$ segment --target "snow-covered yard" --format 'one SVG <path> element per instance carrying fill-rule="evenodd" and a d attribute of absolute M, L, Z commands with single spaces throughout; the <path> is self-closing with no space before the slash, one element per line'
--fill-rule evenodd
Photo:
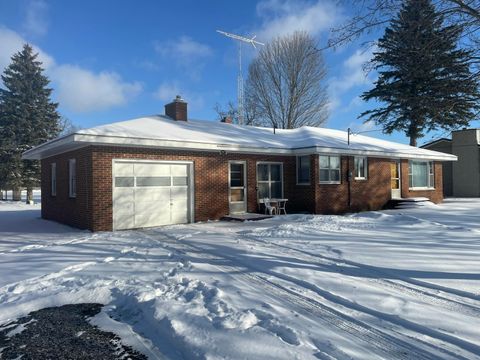
<path fill-rule="evenodd" d="M 39 206 L 0 202 L 0 324 L 43 307 L 73 303 L 96 302 L 106 304 L 103 311 L 91 321 L 102 328 L 118 333 L 124 341 L 152 358 L 193 359 L 254 359 L 380 359 L 465 359 L 480 358 L 480 199 L 449 199 L 441 205 L 429 205 L 419 208 L 336 216 L 289 215 L 257 222 L 238 223 L 216 222 L 112 233 L 89 233 L 39 219 Z"/>

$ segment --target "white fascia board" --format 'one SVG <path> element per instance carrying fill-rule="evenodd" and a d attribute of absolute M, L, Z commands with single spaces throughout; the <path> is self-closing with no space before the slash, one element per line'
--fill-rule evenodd
<path fill-rule="evenodd" d="M 337 155 L 355 155 L 382 158 L 407 159 L 421 159 L 426 160 L 449 161 L 457 161 L 457 157 L 453 155 L 444 153 L 436 152 L 433 154 L 427 154 L 422 152 L 414 153 L 398 151 L 385 151 L 365 150 L 357 149 L 337 148 L 319 147 L 315 147 L 315 153 L 320 154 L 324 153 L 328 154 Z"/>
<path fill-rule="evenodd" d="M 26 151 L 22 154 L 22 159 L 27 160 L 39 160 L 46 157 L 43 154 L 50 153 L 54 154 L 58 153 L 58 149 L 68 147 L 70 151 L 70 145 L 73 145 L 74 141 L 74 134 L 68 135 L 51 140 L 33 148 Z"/>
<path fill-rule="evenodd" d="M 160 148 L 176 150 L 211 151 L 257 154 L 292 155 L 323 154 L 322 153 L 341 155 L 360 155 L 373 157 L 434 160 L 443 161 L 457 161 L 457 156 L 435 152 L 435 154 L 413 153 L 407 153 L 387 151 L 361 150 L 355 149 L 323 147 L 288 148 L 256 147 L 227 144 L 193 142 L 145 138 L 131 138 L 116 136 L 97 135 L 85 134 L 72 134 L 67 136 L 53 140 L 27 151 L 23 154 L 22 158 L 36 160 L 89 145 L 104 145 L 134 147 Z"/>

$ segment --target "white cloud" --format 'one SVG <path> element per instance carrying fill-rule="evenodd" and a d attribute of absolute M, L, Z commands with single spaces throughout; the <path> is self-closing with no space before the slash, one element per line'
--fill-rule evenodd
<path fill-rule="evenodd" d="M 206 59 L 213 55 L 213 51 L 211 47 L 205 44 L 198 42 L 187 36 L 182 36 L 177 39 L 164 42 L 155 42 L 154 47 L 155 51 L 162 56 L 173 59 L 177 65 L 181 67 L 192 79 L 199 80 L 201 76 L 201 71 L 205 64 Z"/>
<path fill-rule="evenodd" d="M 356 122 L 350 122 L 348 126 L 354 134 L 359 134 L 378 131 L 374 121 L 370 121 L 362 122 L 360 122 L 360 120 Z"/>
<path fill-rule="evenodd" d="M 125 104 L 142 90 L 141 84 L 137 82 L 125 82 L 117 73 L 104 71 L 97 73 L 83 68 L 79 66 L 67 64 L 57 64 L 53 58 L 36 46 L 33 46 L 34 50 L 39 53 L 38 59 L 42 62 L 47 74 L 51 78 L 54 89 L 54 93 L 61 105 L 74 112 L 84 112 L 102 110 Z M 0 27 L 0 72 L 3 72 L 5 67 L 10 64 L 12 55 L 21 50 L 23 46 L 27 41 L 17 33 L 4 27 Z"/>
<path fill-rule="evenodd" d="M 158 87 L 154 94 L 154 97 L 162 101 L 167 102 L 171 101 L 177 96 L 175 95 L 180 95 L 180 88 L 176 82 L 164 82 Z"/>
<path fill-rule="evenodd" d="M 365 71 L 364 66 L 372 57 L 375 50 L 373 47 L 367 50 L 362 50 L 358 49 L 349 57 L 343 62 L 340 76 L 332 77 L 329 82 L 329 91 L 332 104 L 332 109 L 341 105 L 342 101 L 341 100 L 342 96 L 352 88 L 364 86 L 372 84 L 374 81 L 373 75 Z M 349 109 L 360 104 L 359 99 L 358 97 L 351 100 L 347 108 Z"/>
<path fill-rule="evenodd" d="M 170 102 L 179 94 L 189 105 L 189 110 L 198 110 L 204 108 L 205 102 L 203 96 L 187 90 L 176 81 L 169 82 L 164 82 L 159 85 L 153 96 L 166 104 Z"/>
<path fill-rule="evenodd" d="M 292 33 L 296 31 L 305 31 L 309 33 L 313 36 L 318 36 L 323 32 L 328 30 L 341 19 L 341 15 L 339 7 L 332 2 L 319 0 L 313 3 L 308 3 L 304 1 L 284 0 L 263 0 L 257 6 L 257 14 L 262 20 L 262 25 L 255 32 L 260 41 L 268 41 L 275 37 Z"/>
<path fill-rule="evenodd" d="M 121 105 L 127 103 L 130 98 L 136 96 L 142 89 L 141 83 L 135 82 L 130 83 L 123 81 L 119 75 L 113 72 L 105 72 L 95 73 L 75 65 L 60 65 L 53 70 L 52 75 L 52 79 L 57 86 L 58 94 L 58 101 L 63 105 L 76 112 L 87 112 L 97 110 L 102 110 Z"/>
<path fill-rule="evenodd" d="M 6 66 L 8 66 L 11 62 L 11 57 L 16 53 L 22 50 L 24 44 L 29 43 L 17 33 L 9 29 L 4 27 L 0 27 L 0 72 L 4 73 L 3 72 Z M 42 62 L 45 69 L 51 68 L 55 63 L 54 59 L 50 56 L 37 47 L 33 46 L 34 50 L 39 53 L 38 60 Z"/>
<path fill-rule="evenodd" d="M 30 0 L 26 7 L 25 20 L 24 18 L 23 27 L 27 33 L 36 36 L 41 36 L 46 34 L 48 30 L 48 6 L 46 2 L 42 0 Z"/>
<path fill-rule="evenodd" d="M 212 55 L 213 53 L 212 49 L 207 45 L 196 41 L 187 36 L 181 36 L 179 39 L 171 41 L 165 42 L 156 42 L 154 45 L 155 51 L 162 55 L 176 57 L 186 60 L 189 59 L 193 60 L 200 57 L 207 57 Z"/>

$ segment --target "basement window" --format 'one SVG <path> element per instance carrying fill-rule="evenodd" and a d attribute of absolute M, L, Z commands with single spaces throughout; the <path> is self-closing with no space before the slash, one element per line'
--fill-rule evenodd
<path fill-rule="evenodd" d="M 434 169 L 433 162 L 429 161 L 425 161 L 409 160 L 409 188 L 415 190 L 430 189 L 434 189 Z"/>
<path fill-rule="evenodd" d="M 74 198 L 76 197 L 76 159 L 69 159 L 69 186 L 69 197 Z"/>

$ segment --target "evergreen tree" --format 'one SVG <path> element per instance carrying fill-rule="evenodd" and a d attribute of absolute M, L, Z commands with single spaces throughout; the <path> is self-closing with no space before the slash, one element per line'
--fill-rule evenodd
<path fill-rule="evenodd" d="M 25 44 L 22 50 L 12 56 L 12 62 L 5 70 L 2 78 L 5 89 L 0 89 L 0 185 L 7 186 L 13 189 L 17 194 L 18 200 L 18 192 L 21 187 L 27 187 L 27 201 L 31 200 L 33 187 L 38 185 L 40 181 L 40 165 L 38 161 L 22 160 L 21 155 L 25 151 L 57 136 L 59 132 L 59 121 L 60 117 L 57 111 L 58 104 L 52 102 L 50 98 L 53 89 L 48 87 L 50 81 L 43 73 L 41 62 L 37 60 L 38 54 L 34 53 L 31 45 Z"/>
<path fill-rule="evenodd" d="M 427 132 L 438 129 L 449 130 L 468 125 L 479 109 L 479 85 L 472 74 L 469 63 L 472 56 L 471 52 L 458 47 L 458 42 L 463 30 L 459 25 L 444 25 L 443 15 L 437 11 L 430 0 L 406 0 L 396 18 L 392 20 L 384 35 L 378 42 L 378 50 L 374 55 L 373 61 L 379 75 L 374 87 L 361 96 L 366 101 L 373 99 L 383 102 L 385 106 L 367 111 L 359 115 L 382 126 L 385 133 L 391 133 L 396 130 L 404 132 L 410 139 L 410 145 L 417 146 L 417 140 Z"/>

